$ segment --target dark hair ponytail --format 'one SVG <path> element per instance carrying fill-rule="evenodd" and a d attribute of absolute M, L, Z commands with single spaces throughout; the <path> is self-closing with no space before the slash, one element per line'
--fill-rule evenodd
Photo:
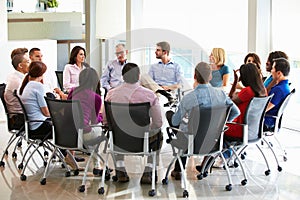
<path fill-rule="evenodd" d="M 47 68 L 47 67 L 43 62 L 39 61 L 33 61 L 35 62 L 31 62 L 29 66 L 29 70 L 23 81 L 20 89 L 19 94 L 22 95 L 24 89 L 28 82 L 30 77 L 32 78 L 36 78 L 42 76 L 45 72 Z"/>
<path fill-rule="evenodd" d="M 27 74 L 23 80 L 22 84 L 19 91 L 19 93 L 21 96 L 25 87 L 29 81 L 29 74 Z"/>

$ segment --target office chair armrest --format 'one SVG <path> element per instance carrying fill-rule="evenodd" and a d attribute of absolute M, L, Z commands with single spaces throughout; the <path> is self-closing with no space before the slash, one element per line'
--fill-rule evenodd
<path fill-rule="evenodd" d="M 242 126 L 246 126 L 247 124 L 240 123 L 234 122 L 226 122 L 226 124 L 234 124 Z"/>
<path fill-rule="evenodd" d="M 172 127 L 167 127 L 167 132 L 171 134 L 173 135 L 173 133 L 169 132 L 170 130 L 171 129 L 176 131 L 177 132 L 183 133 L 184 134 L 191 135 L 194 133 L 187 132 L 182 130 L 178 128 Z"/>
<path fill-rule="evenodd" d="M 223 132 L 226 132 L 229 128 L 229 127 L 225 125 L 223 129 Z"/>
<path fill-rule="evenodd" d="M 22 113 L 12 112 L 8 112 L 5 114 L 10 115 L 14 115 L 12 114 L 19 115 L 25 115 Z"/>
<path fill-rule="evenodd" d="M 28 120 L 25 122 L 29 123 L 34 122 L 47 122 L 52 125 L 52 122 L 48 120 Z"/>
<path fill-rule="evenodd" d="M 174 139 L 176 138 L 174 136 L 178 133 L 190 135 L 194 135 L 192 133 L 186 132 L 180 129 L 173 127 L 168 127 L 166 128 L 167 132 L 169 138 L 165 141 L 168 143 L 169 143 Z M 175 132 L 175 133 L 173 132 L 174 130 Z"/>
<path fill-rule="evenodd" d="M 233 124 L 238 125 L 243 127 L 243 134 L 242 132 L 243 136 L 243 144 L 246 145 L 248 144 L 248 124 L 239 123 L 235 122 L 227 122 L 227 124 Z M 231 128 L 229 126 L 227 130 Z"/>
<path fill-rule="evenodd" d="M 279 118 L 279 116 L 272 115 L 266 114 L 265 113 L 265 117 L 271 117 L 277 119 L 275 118 Z"/>

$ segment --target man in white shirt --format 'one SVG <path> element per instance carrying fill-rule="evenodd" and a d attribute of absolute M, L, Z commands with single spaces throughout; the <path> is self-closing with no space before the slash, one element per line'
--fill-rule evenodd
<path fill-rule="evenodd" d="M 12 59 L 12 64 L 15 70 L 15 71 L 8 75 L 6 82 L 6 86 L 4 96 L 8 111 L 11 113 L 23 113 L 22 109 L 18 101 L 14 95 L 13 96 L 14 90 L 18 90 L 22 83 L 26 73 L 27 73 L 29 68 L 30 60 L 26 51 L 21 52 L 21 49 L 29 51 L 27 49 L 23 48 L 18 48 L 13 51 L 11 55 Z M 24 123 L 24 119 L 23 114 L 21 115 L 12 115 L 10 118 L 13 130 L 14 129 L 19 129 Z"/>
<path fill-rule="evenodd" d="M 44 75 L 43 81 L 45 88 L 46 93 L 52 93 L 61 99 L 66 99 L 67 97 L 67 95 L 62 92 L 57 86 L 57 80 L 55 79 L 55 75 L 53 71 L 49 70 L 47 70 Z M 29 51 L 29 57 L 32 63 L 34 61 L 39 61 L 43 62 L 43 55 L 40 49 L 35 47 Z"/>

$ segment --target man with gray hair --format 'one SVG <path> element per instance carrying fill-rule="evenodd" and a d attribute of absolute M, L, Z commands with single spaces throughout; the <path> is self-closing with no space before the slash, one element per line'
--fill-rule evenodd
<path fill-rule="evenodd" d="M 107 91 L 118 86 L 122 83 L 123 83 L 122 72 L 121 74 L 124 65 L 127 63 L 127 57 L 128 51 L 125 46 L 125 44 L 120 43 L 116 45 L 115 50 L 116 59 L 109 61 L 102 75 L 100 80 L 101 82 L 101 86 Z"/>

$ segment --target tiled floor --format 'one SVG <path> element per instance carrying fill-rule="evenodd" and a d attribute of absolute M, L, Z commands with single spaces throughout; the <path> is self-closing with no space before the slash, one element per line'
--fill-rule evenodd
<path fill-rule="evenodd" d="M 289 111 L 285 117 L 284 126 L 279 138 L 286 147 L 288 158 L 287 163 L 280 159 L 280 164 L 283 168 L 283 172 L 278 172 L 273 158 L 271 154 L 267 153 L 270 162 L 271 174 L 268 176 L 263 175 L 266 167 L 261 156 L 256 148 L 250 147 L 247 151 L 247 159 L 243 161 L 245 164 L 248 177 L 248 183 L 245 187 L 241 185 L 242 175 L 240 168 L 234 168 L 230 169 L 232 175 L 233 187 L 232 191 L 226 191 L 224 186 L 228 183 L 226 174 L 223 169 L 214 169 L 212 173 L 206 178 L 202 180 L 197 180 L 194 166 L 201 161 L 197 158 L 191 158 L 187 165 L 187 171 L 189 199 L 219 199 L 224 200 L 228 199 L 245 200 L 259 199 L 270 200 L 278 199 L 283 200 L 300 198 L 300 172 L 299 168 L 300 138 L 300 132 L 299 117 L 296 115 L 299 108 L 296 103 Z M 147 196 L 151 185 L 140 185 L 139 182 L 144 165 L 144 158 L 136 157 L 127 157 L 125 161 L 130 178 L 130 182 L 124 184 L 116 183 L 111 180 L 106 182 L 105 189 L 105 195 L 98 195 L 97 191 L 99 186 L 100 181 L 100 177 L 93 177 L 90 172 L 88 179 L 88 187 L 84 193 L 78 192 L 78 188 L 81 184 L 82 172 L 78 176 L 64 177 L 65 170 L 61 168 L 59 163 L 53 165 L 50 175 L 48 176 L 46 185 L 41 185 L 39 181 L 42 174 L 43 168 L 39 168 L 41 161 L 37 158 L 35 159 L 36 163 L 30 162 L 30 169 L 26 170 L 27 181 L 21 181 L 19 172 L 17 168 L 22 155 L 20 150 L 17 151 L 18 156 L 17 160 L 11 159 L 11 149 L 8 158 L 5 158 L 5 168 L 0 169 L 0 199 L 28 199 L 32 200 L 39 199 L 73 200 L 86 199 L 182 199 L 182 192 L 181 183 L 170 178 L 168 185 L 163 185 L 160 180 L 156 185 L 157 191 L 156 196 L 152 197 Z M 168 144 L 164 144 L 162 150 L 158 172 L 159 180 L 163 178 L 172 155 Z M 5 122 L 0 122 L 0 148 L 1 156 L 9 136 Z M 269 151 L 264 146 L 262 150 Z M 291 128 L 297 130 L 290 130 L 286 128 Z"/>

